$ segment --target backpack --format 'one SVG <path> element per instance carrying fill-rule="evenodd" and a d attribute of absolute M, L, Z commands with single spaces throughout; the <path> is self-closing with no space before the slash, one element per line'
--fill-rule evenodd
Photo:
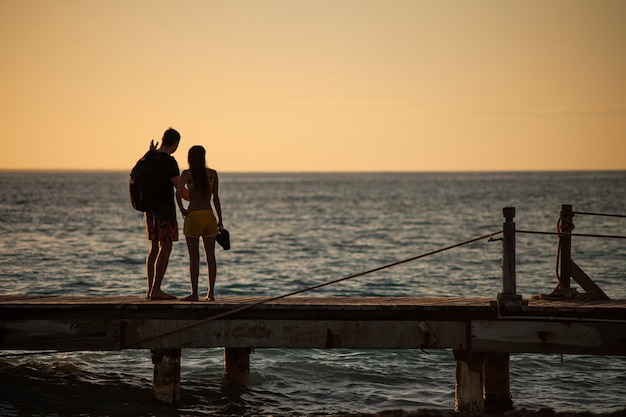
<path fill-rule="evenodd" d="M 130 173 L 129 184 L 130 202 L 135 209 L 142 212 L 147 212 L 151 211 L 156 207 L 158 191 L 158 177 L 160 154 L 156 151 L 149 151 L 135 164 Z"/>

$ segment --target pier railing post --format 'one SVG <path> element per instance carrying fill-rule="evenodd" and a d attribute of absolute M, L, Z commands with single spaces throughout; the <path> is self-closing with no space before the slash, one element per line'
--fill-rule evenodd
<path fill-rule="evenodd" d="M 516 275 L 515 230 L 515 223 L 513 220 L 515 216 L 515 207 L 507 207 L 503 209 L 503 214 L 505 218 L 505 222 L 503 224 L 503 234 L 502 269 L 502 295 L 506 296 L 515 295 L 516 293 Z"/>
<path fill-rule="evenodd" d="M 563 289 L 570 289 L 571 265 L 571 233 L 574 228 L 573 219 L 574 214 L 571 205 L 563 204 L 559 215 L 559 219 L 557 229 L 559 236 L 560 271 L 558 288 Z"/>
<path fill-rule="evenodd" d="M 507 207 L 503 209 L 503 214 L 505 218 L 503 225 L 502 256 L 502 292 L 498 294 L 498 303 L 512 306 L 520 306 L 522 302 L 522 296 L 516 294 L 516 245 L 515 236 L 516 232 L 514 219 L 515 215 L 515 207 Z"/>

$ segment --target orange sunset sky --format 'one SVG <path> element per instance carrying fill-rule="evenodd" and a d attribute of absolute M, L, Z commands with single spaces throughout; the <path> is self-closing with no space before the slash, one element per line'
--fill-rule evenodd
<path fill-rule="evenodd" d="M 626 0 L 540 0 L 522 1 L 480 0 L 171 0 L 0 0 L 1 91 L 0 104 L 2 142 L 0 169 L 84 169 L 129 170 L 154 138 L 158 140 L 169 125 L 181 131 L 182 141 L 176 156 L 182 169 L 186 166 L 186 151 L 194 144 L 206 146 L 208 165 L 223 172 L 310 171 L 478 171 L 501 170 L 626 170 Z"/>

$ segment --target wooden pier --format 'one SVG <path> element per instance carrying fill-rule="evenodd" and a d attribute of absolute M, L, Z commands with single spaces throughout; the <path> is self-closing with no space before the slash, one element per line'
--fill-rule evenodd
<path fill-rule="evenodd" d="M 509 387 L 509 357 L 511 353 L 626 355 L 626 300 L 611 300 L 603 293 L 591 300 L 524 299 L 515 292 L 515 242 L 514 209 L 504 209 L 502 292 L 492 297 L 293 297 L 265 299 L 261 297 L 223 297 L 214 302 L 150 301 L 140 297 L 93 297 L 0 295 L 0 350 L 117 351 L 127 349 L 151 349 L 154 366 L 154 393 L 159 400 L 176 404 L 180 398 L 180 366 L 181 348 L 225 348 L 225 375 L 231 380 L 245 382 L 250 370 L 250 354 L 253 349 L 271 348 L 366 349 L 452 349 L 456 363 L 456 387 L 455 410 L 476 415 L 482 414 L 486 406 L 501 410 L 512 409 L 512 402 Z M 569 290 L 569 280 L 562 280 L 560 287 Z"/>
<path fill-rule="evenodd" d="M 0 296 L 0 349 L 8 350 L 113 351 L 128 349 L 151 349 L 155 366 L 154 393 L 160 400 L 175 403 L 179 400 L 180 358 L 182 348 L 225 348 L 225 373 L 232 380 L 244 382 L 249 372 L 249 354 L 251 349 L 272 348 L 421 349 L 453 349 L 457 363 L 455 409 L 480 415 L 489 401 L 511 406 L 508 378 L 509 353 L 518 353 L 626 355 L 626 300 L 578 301 L 529 300 L 519 307 L 506 307 L 493 298 L 417 297 L 337 297 L 327 298 L 297 297 L 277 300 L 229 314 L 245 305 L 254 305 L 263 300 L 258 297 L 221 298 L 217 302 L 149 301 L 136 297 Z M 492 379 L 500 382 L 489 385 Z"/>
<path fill-rule="evenodd" d="M 430 297 L 295 297 L 268 302 L 231 314 L 227 314 L 244 306 L 258 303 L 262 297 L 226 297 L 214 302 L 150 301 L 136 297 L 16 296 L 0 296 L 0 348 L 16 350 L 60 350 L 64 351 L 181 348 L 314 348 L 393 349 L 447 348 L 480 352 L 497 351 L 509 352 L 626 355 L 626 331 L 618 331 L 626 328 L 626 300 L 567 301 L 531 300 L 519 309 L 498 305 L 496 298 Z"/>

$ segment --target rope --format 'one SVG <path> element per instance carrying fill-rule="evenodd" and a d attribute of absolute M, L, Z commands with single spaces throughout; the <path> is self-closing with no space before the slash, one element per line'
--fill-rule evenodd
<path fill-rule="evenodd" d="M 582 212 L 574 211 L 573 214 L 586 215 L 600 216 L 611 217 L 622 218 L 626 218 L 626 215 L 612 214 L 599 213 L 587 212 Z"/>
<path fill-rule="evenodd" d="M 569 210 L 563 210 L 559 211 L 559 215 L 556 227 L 557 233 L 516 230 L 516 233 L 555 235 L 558 237 L 557 252 L 556 258 L 555 273 L 558 283 L 556 290 L 561 286 L 561 277 L 560 268 L 562 261 L 562 238 L 571 238 L 572 236 L 585 237 L 607 238 L 626 239 L 626 236 L 614 235 L 584 234 L 577 234 L 571 233 L 575 227 L 573 221 L 574 214 L 626 218 L 626 215 L 622 215 L 601 213 L 583 212 L 571 211 L 571 206 L 569 206 Z M 565 262 L 570 262 L 570 259 L 565 259 Z M 569 281 L 569 276 L 565 278 Z M 567 243 L 568 247 L 571 243 Z"/>
<path fill-rule="evenodd" d="M 563 236 L 565 235 L 575 237 L 584 237 L 603 238 L 622 239 L 626 239 L 626 236 L 620 235 L 612 235 L 590 234 L 567 233 L 555 232 L 532 231 L 526 230 L 516 230 L 516 233 L 546 235 Z"/>
<path fill-rule="evenodd" d="M 317 289 L 368 274 L 376 272 L 443 252 L 448 250 L 479 241 L 503 233 L 502 230 L 439 249 L 420 255 L 388 264 L 382 266 L 358 273 L 302 289 L 282 295 L 269 298 L 250 304 L 244 305 L 233 310 L 215 315 L 207 318 L 175 329 L 158 335 L 145 338 L 123 347 L 127 348 L 135 346 L 169 335 L 176 333 L 219 319 L 259 306 L 263 304 Z"/>

